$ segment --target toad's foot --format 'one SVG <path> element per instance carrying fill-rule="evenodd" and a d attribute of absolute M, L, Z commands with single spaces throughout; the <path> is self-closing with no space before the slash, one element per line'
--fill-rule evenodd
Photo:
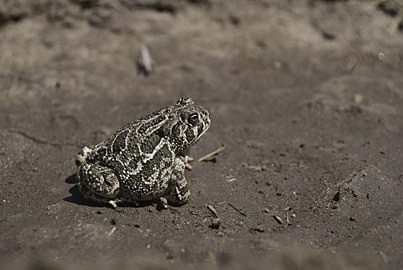
<path fill-rule="evenodd" d="M 113 209 L 117 209 L 117 201 L 115 200 L 109 200 L 108 203 L 111 207 L 112 206 Z"/>
<path fill-rule="evenodd" d="M 105 204 L 110 206 L 114 209 L 117 209 L 117 203 L 122 202 L 118 199 L 110 199 L 103 197 L 100 196 L 94 192 L 90 190 L 82 183 L 79 183 L 77 184 L 80 192 L 86 200 L 92 201 L 98 203 Z"/>
<path fill-rule="evenodd" d="M 185 168 L 189 170 L 189 171 L 192 170 L 192 165 L 189 163 L 191 162 L 195 161 L 193 160 L 195 159 L 189 156 L 185 156 L 184 158 L 185 164 Z"/>
<path fill-rule="evenodd" d="M 156 208 L 159 210 L 164 210 L 168 208 L 168 202 L 166 198 L 162 197 L 161 196 L 158 200 Z"/>

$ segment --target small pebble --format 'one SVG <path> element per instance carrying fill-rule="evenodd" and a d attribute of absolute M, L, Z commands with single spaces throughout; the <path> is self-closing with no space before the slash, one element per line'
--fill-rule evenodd
<path fill-rule="evenodd" d="M 109 223 L 112 225 L 116 225 L 117 224 L 116 219 L 112 218 Z"/>
<path fill-rule="evenodd" d="M 211 221 L 211 223 L 209 227 L 213 229 L 219 229 L 221 224 L 221 222 L 219 218 L 212 218 Z"/>

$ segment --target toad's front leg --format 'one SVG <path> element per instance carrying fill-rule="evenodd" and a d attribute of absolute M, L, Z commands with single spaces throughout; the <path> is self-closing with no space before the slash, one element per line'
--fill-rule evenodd
<path fill-rule="evenodd" d="M 171 186 L 170 193 L 164 196 L 169 203 L 176 205 L 182 205 L 188 202 L 190 194 L 188 183 L 186 179 L 184 174 L 186 165 L 188 160 L 184 157 L 176 157 L 174 163 L 174 167 L 171 180 Z"/>

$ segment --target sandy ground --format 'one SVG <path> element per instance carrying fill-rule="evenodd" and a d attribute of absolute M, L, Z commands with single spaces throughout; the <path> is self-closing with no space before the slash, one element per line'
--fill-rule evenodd
<path fill-rule="evenodd" d="M 0 5 L 0 252 L 1 268 L 64 269 L 94 268 L 147 269 L 213 269 L 218 268 L 287 269 L 403 269 L 403 135 L 403 9 L 400 1 L 373 1 L 211 0 L 121 1 L 91 0 L 1 0 Z M 119 127 L 157 109 L 173 103 L 181 96 L 190 97 L 211 112 L 212 127 L 192 150 L 192 156 L 198 158 L 225 143 L 226 149 L 212 162 L 195 162 L 186 177 L 191 181 L 191 199 L 188 204 L 159 211 L 153 206 L 111 208 L 86 203 L 75 188 L 75 154 L 85 145 L 98 143 Z M 137 73 L 136 60 L 142 44 L 148 45 L 155 68 L 149 77 Z M 219 217 L 219 225 L 206 205 L 213 206 Z"/>

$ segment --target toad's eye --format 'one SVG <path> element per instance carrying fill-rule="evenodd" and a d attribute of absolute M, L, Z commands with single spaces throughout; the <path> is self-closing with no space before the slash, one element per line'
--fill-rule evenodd
<path fill-rule="evenodd" d="M 198 122 L 199 118 L 197 113 L 193 113 L 189 115 L 188 118 L 188 122 L 191 124 L 196 124 Z"/>

